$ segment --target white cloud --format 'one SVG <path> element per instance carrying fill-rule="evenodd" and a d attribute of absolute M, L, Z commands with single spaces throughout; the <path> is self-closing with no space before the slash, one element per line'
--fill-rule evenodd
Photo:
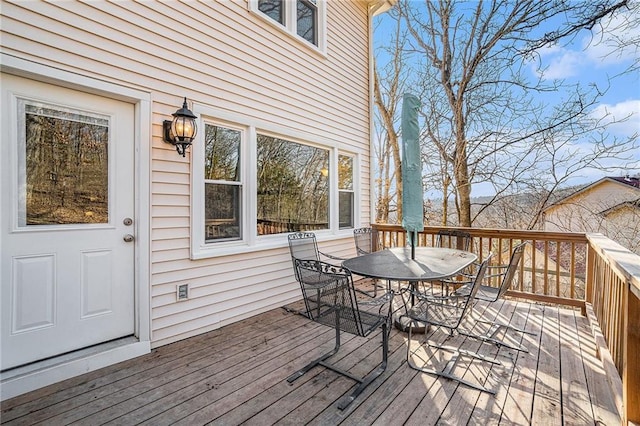
<path fill-rule="evenodd" d="M 640 27 L 637 23 L 638 19 L 635 15 L 640 8 L 637 2 L 632 2 L 631 8 L 618 10 L 614 15 L 607 18 L 593 28 L 592 32 L 585 32 L 583 37 L 573 45 L 568 47 L 555 46 L 548 48 L 540 49 L 540 53 L 544 70 L 537 73 L 547 79 L 560 79 L 578 76 L 588 69 L 609 67 L 630 62 L 636 60 L 640 55 Z"/>
<path fill-rule="evenodd" d="M 640 134 L 640 100 L 628 100 L 613 105 L 605 104 L 601 104 L 591 112 L 591 117 L 595 119 L 601 120 L 605 123 L 610 123 L 609 130 L 617 135 L 629 137 Z"/>
<path fill-rule="evenodd" d="M 581 52 L 558 48 L 556 52 L 547 56 L 549 63 L 547 67 L 543 72 L 544 79 L 561 79 L 575 76 L 579 74 L 581 69 L 585 62 L 585 55 Z"/>
<path fill-rule="evenodd" d="M 598 66 L 605 66 L 619 64 L 638 57 L 640 53 L 640 47 L 637 42 L 640 38 L 640 28 L 637 24 L 638 19 L 635 15 L 640 7 L 638 2 L 631 2 L 629 9 L 622 9 L 604 19 L 598 26 L 594 27 L 593 34 L 585 36 L 582 41 L 582 46 L 586 55 L 591 62 Z"/>

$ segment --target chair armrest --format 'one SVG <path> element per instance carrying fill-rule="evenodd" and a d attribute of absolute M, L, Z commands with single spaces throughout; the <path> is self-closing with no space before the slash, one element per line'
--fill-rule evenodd
<path fill-rule="evenodd" d="M 319 251 L 319 254 L 326 257 L 330 259 L 343 261 L 349 259 L 347 258 L 346 258 L 335 256 Z"/>
<path fill-rule="evenodd" d="M 354 287 L 355 292 L 367 297 L 368 300 L 358 300 L 358 304 L 363 305 L 372 306 L 383 305 L 389 302 L 393 297 L 394 293 L 392 291 L 383 293 L 381 296 L 377 297 L 372 296 L 365 291 L 355 288 Z"/>
<path fill-rule="evenodd" d="M 504 271 L 503 273 L 491 274 L 486 274 L 484 278 L 486 279 L 489 278 L 501 277 L 505 275 Z"/>
<path fill-rule="evenodd" d="M 441 296 L 429 295 L 415 291 L 414 296 L 420 301 L 424 301 L 430 304 L 444 304 L 449 301 L 456 301 L 463 298 L 468 297 L 468 295 L 462 295 L 454 293 L 445 296 Z"/>

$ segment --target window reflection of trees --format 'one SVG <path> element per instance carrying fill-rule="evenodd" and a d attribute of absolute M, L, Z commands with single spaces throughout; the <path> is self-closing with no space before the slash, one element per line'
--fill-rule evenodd
<path fill-rule="evenodd" d="M 258 8 L 260 11 L 279 23 L 284 24 L 283 13 L 283 0 L 259 0 L 258 4 Z"/>
<path fill-rule="evenodd" d="M 258 188 L 257 195 L 258 231 L 259 235 L 307 229 L 328 229 L 329 203 L 328 150 L 317 148 L 263 135 L 258 135 L 257 152 L 257 174 Z"/>
<path fill-rule="evenodd" d="M 108 223 L 108 149 L 109 129 L 107 120 L 70 113 L 41 106 L 25 105 L 25 155 L 26 203 L 26 225 L 89 223 Z"/>
<path fill-rule="evenodd" d="M 241 169 L 240 155 L 241 145 L 241 132 L 223 127 L 207 124 L 205 130 L 205 241 L 241 238 Z"/>
<path fill-rule="evenodd" d="M 317 44 L 315 31 L 316 25 L 316 6 L 306 0 L 297 0 L 297 34 L 313 44 Z"/>
<path fill-rule="evenodd" d="M 338 155 L 338 177 L 339 199 L 339 228 L 348 228 L 353 227 L 354 219 L 353 215 L 354 209 L 353 178 L 353 158 L 345 155 Z"/>
<path fill-rule="evenodd" d="M 338 167 L 339 189 L 349 190 L 353 190 L 353 160 L 351 157 L 343 155 L 339 155 L 338 160 Z"/>
<path fill-rule="evenodd" d="M 205 179 L 214 180 L 238 181 L 240 176 L 240 164 L 239 160 L 240 152 L 240 132 L 222 127 L 211 125 L 206 125 L 205 130 Z"/>

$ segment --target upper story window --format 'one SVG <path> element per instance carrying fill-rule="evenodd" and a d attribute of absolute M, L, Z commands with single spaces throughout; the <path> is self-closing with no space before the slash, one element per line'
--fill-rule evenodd
<path fill-rule="evenodd" d="M 316 32 L 317 24 L 317 9 L 316 2 L 311 0 L 297 0 L 296 28 L 297 34 L 309 42 L 317 46 Z"/>
<path fill-rule="evenodd" d="M 258 0 L 258 7 L 259 11 L 265 14 L 270 18 L 283 25 L 285 24 L 284 17 L 284 0 Z"/>
<path fill-rule="evenodd" d="M 280 24 L 277 26 L 293 35 L 297 36 L 324 52 L 326 43 L 325 38 L 325 32 L 326 0 L 249 0 L 249 8 L 268 22 Z"/>

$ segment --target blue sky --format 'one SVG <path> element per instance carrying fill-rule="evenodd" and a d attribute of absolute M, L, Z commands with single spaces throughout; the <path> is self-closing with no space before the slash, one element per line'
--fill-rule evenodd
<path fill-rule="evenodd" d="M 608 77 L 613 77 L 625 71 L 633 61 L 640 53 L 640 46 L 631 46 L 621 51 L 614 51 L 611 46 L 613 38 L 620 35 L 619 27 L 628 16 L 621 14 L 612 19 L 608 19 L 600 26 L 596 26 L 592 32 L 582 31 L 570 45 L 565 47 L 557 46 L 546 48 L 540 51 L 542 57 L 548 67 L 545 73 L 545 78 L 567 79 L 569 81 L 594 82 L 602 87 L 606 87 Z M 626 122 L 613 125 L 610 129 L 616 134 L 629 136 L 640 131 L 640 75 L 637 71 L 613 78 L 611 87 L 602 99 L 599 107 L 593 112 L 594 116 L 602 116 L 607 111 L 618 119 L 631 116 Z M 637 40 L 640 36 L 640 27 L 628 28 L 624 37 L 630 37 Z"/>
<path fill-rule="evenodd" d="M 599 118 L 607 116 L 625 122 L 613 124 L 609 128 L 609 134 L 621 137 L 640 134 L 640 72 L 618 75 L 626 70 L 640 54 L 640 45 L 631 46 L 624 50 L 612 52 L 612 40 L 619 36 L 640 40 L 640 28 L 626 27 L 626 34 L 621 34 L 620 27 L 629 16 L 622 13 L 589 31 L 584 30 L 571 40 L 569 44 L 549 47 L 539 51 L 543 66 L 545 79 L 563 79 L 570 83 L 579 82 L 583 85 L 594 83 L 601 88 L 609 88 L 597 107 L 592 110 L 592 117 Z M 381 40 L 388 39 L 388 31 L 394 31 L 394 26 L 388 13 L 375 18 L 378 22 L 374 38 L 376 47 Z M 604 176 L 602 171 L 585 169 L 569 183 L 575 184 L 595 181 Z M 633 155 L 635 162 L 633 174 L 640 173 L 640 149 Z M 474 185 L 473 196 L 486 195 L 487 188 Z M 537 74 L 536 66 L 532 62 L 530 69 L 532 77 Z"/>

